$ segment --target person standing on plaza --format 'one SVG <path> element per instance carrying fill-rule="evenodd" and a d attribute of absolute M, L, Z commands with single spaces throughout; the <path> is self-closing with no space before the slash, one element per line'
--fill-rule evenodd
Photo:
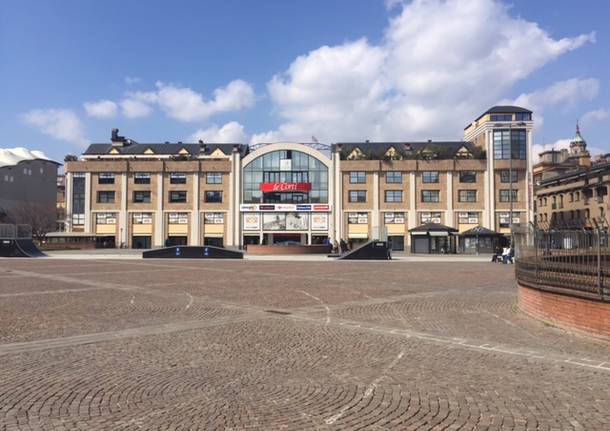
<path fill-rule="evenodd" d="M 510 248 L 507 246 L 506 245 L 503 249 L 502 254 L 502 262 L 503 264 L 507 264 L 510 256 Z"/>

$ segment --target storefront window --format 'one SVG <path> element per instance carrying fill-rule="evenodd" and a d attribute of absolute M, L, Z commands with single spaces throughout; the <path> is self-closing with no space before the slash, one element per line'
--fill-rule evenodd
<path fill-rule="evenodd" d="M 97 213 L 96 216 L 96 224 L 116 224 L 116 213 Z"/>
<path fill-rule="evenodd" d="M 459 212 L 458 215 L 458 223 L 461 224 L 478 224 L 479 222 L 479 213 L 477 212 Z"/>
<path fill-rule="evenodd" d="M 207 224 L 223 224 L 224 222 L 224 213 L 215 212 L 213 213 L 205 213 L 204 216 L 204 223 Z"/>
<path fill-rule="evenodd" d="M 168 213 L 168 223 L 171 224 L 188 224 L 188 214 L 183 212 L 171 212 L 173 213 Z"/>
<path fill-rule="evenodd" d="M 133 224 L 152 224 L 152 213 L 148 212 L 144 212 L 146 213 L 133 213 Z"/>
<path fill-rule="evenodd" d="M 348 213 L 348 224 L 368 224 L 368 213 L 366 212 L 352 212 Z"/>
<path fill-rule="evenodd" d="M 436 223 L 441 223 L 441 213 L 439 212 L 423 212 L 421 213 L 420 214 L 420 223 L 423 224 L 431 222 Z"/>
<path fill-rule="evenodd" d="M 401 212 L 387 212 L 385 213 L 384 214 L 384 222 L 386 225 L 389 224 L 404 224 L 405 222 L 405 213 Z"/>

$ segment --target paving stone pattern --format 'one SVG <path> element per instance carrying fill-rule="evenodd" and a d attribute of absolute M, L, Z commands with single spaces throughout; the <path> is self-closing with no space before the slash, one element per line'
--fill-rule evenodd
<path fill-rule="evenodd" d="M 513 266 L 478 263 L 197 261 L 129 260 L 18 260 L 0 260 L 0 430 L 553 430 L 610 430 L 610 342 L 568 333 L 529 318 L 516 310 Z"/>

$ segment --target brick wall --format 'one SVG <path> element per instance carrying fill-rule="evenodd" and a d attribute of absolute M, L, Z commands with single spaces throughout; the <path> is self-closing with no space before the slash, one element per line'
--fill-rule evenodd
<path fill-rule="evenodd" d="M 518 303 L 521 310 L 532 316 L 549 322 L 561 327 L 583 331 L 597 336 L 610 337 L 610 303 L 606 303 L 551 293 L 518 286 Z"/>

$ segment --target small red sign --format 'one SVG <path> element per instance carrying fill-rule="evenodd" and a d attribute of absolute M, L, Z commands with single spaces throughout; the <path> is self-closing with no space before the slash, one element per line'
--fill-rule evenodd
<path fill-rule="evenodd" d="M 260 183 L 260 189 L 263 193 L 272 192 L 309 192 L 311 189 L 311 183 L 299 183 L 277 182 L 272 183 Z"/>
<path fill-rule="evenodd" d="M 317 205 L 313 205 L 313 210 L 316 211 L 330 211 L 330 206 L 326 204 L 319 204 Z"/>

